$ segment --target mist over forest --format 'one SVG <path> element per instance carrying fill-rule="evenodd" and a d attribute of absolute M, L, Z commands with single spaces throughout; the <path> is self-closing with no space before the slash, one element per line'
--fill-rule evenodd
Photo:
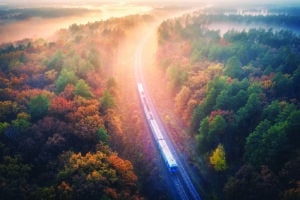
<path fill-rule="evenodd" d="M 141 14 L 151 12 L 151 7 L 147 6 L 139 6 L 133 5 L 121 6 L 117 6 L 113 4 L 93 6 L 91 5 L 76 6 L 68 4 L 60 6 L 50 4 L 50 6 L 24 7 L 0 6 L 0 33 L 1 35 L 0 42 L 11 42 L 25 38 L 38 38 L 40 37 L 50 39 L 59 29 L 66 28 L 73 24 L 84 24 L 108 19 L 111 17 L 120 17 L 138 13 Z"/>
<path fill-rule="evenodd" d="M 289 200 L 300 199 L 300 86 L 300 6 L 298 1 L 264 1 L 260 2 L 214 1 L 207 4 L 203 1 L 178 2 L 170 1 L 149 2 L 145 1 L 50 1 L 24 1 L 0 1 L 0 199 L 132 199 L 136 200 L 153 199 L 215 199 L 226 200 L 239 199 L 252 200 L 256 199 Z M 176 162 L 171 172 L 166 147 Z M 161 146 L 162 139 L 168 147 Z"/>

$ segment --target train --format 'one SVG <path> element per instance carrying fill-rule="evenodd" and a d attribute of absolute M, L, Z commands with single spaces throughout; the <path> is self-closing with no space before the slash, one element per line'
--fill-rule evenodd
<path fill-rule="evenodd" d="M 169 172 L 172 174 L 176 173 L 178 170 L 178 166 L 174 157 L 170 149 L 167 144 L 166 140 L 163 135 L 155 119 L 154 118 L 146 98 L 145 93 L 143 87 L 141 83 L 137 83 L 137 86 L 141 103 L 144 111 L 144 113 L 150 127 L 151 131 L 156 143 L 157 144 L 163 159 L 167 166 Z"/>

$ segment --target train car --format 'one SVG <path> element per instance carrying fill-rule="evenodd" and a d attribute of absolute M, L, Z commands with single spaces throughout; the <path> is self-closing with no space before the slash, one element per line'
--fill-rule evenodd
<path fill-rule="evenodd" d="M 138 84 L 138 89 L 140 98 L 144 111 L 145 114 L 147 119 L 150 120 L 154 119 L 153 118 L 152 114 L 147 102 L 144 92 L 142 85 L 139 82 Z"/>
<path fill-rule="evenodd" d="M 177 172 L 178 168 L 178 166 L 175 159 L 174 158 L 165 140 L 161 140 L 157 141 L 162 155 L 164 160 L 167 165 L 168 169 L 170 173 L 174 173 Z"/>
<path fill-rule="evenodd" d="M 141 95 L 144 95 L 144 92 L 143 87 L 141 83 L 138 83 L 137 86 L 138 86 L 138 90 Z"/>
<path fill-rule="evenodd" d="M 148 123 L 151 129 L 151 131 L 156 142 L 158 146 L 162 156 L 167 166 L 170 173 L 174 173 L 178 170 L 178 166 L 167 144 L 159 127 L 156 121 L 153 117 L 144 92 L 143 87 L 141 83 L 137 83 L 140 98 L 144 111 L 144 113 L 148 121 Z"/>
<path fill-rule="evenodd" d="M 151 120 L 149 120 L 153 135 L 154 135 L 155 140 L 163 140 L 164 138 L 159 128 L 158 127 L 158 126 L 155 120 L 153 119 Z"/>

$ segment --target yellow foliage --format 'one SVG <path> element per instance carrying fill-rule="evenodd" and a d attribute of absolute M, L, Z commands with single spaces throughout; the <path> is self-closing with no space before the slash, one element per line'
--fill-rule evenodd
<path fill-rule="evenodd" d="M 205 71 L 200 71 L 194 74 L 190 74 L 192 75 L 189 77 L 188 83 L 189 87 L 193 90 L 198 89 L 202 87 L 205 87 L 208 82 L 210 79 L 208 75 Z"/>
<path fill-rule="evenodd" d="M 135 186 L 137 180 L 137 176 L 135 175 L 133 170 L 133 166 L 130 161 L 121 159 L 116 153 L 109 152 L 105 153 L 98 151 L 95 153 L 88 152 L 84 155 L 80 153 L 70 153 L 67 162 L 65 165 L 65 168 L 68 173 L 72 173 L 81 174 L 86 181 L 97 182 L 101 182 L 105 183 L 112 184 L 116 183 L 129 186 Z"/>
<path fill-rule="evenodd" d="M 0 120 L 2 117 L 4 121 L 6 119 L 5 116 L 5 115 L 17 112 L 17 103 L 12 101 L 0 101 Z"/>
<path fill-rule="evenodd" d="M 101 176 L 101 175 L 98 171 L 94 170 L 93 172 L 87 175 L 87 180 L 92 181 L 96 181 L 100 180 Z"/>
<path fill-rule="evenodd" d="M 265 89 L 268 89 L 274 86 L 274 82 L 273 84 L 272 80 L 264 80 L 261 82 L 261 86 Z"/>
<path fill-rule="evenodd" d="M 24 112 L 19 113 L 17 115 L 17 119 L 22 119 L 30 121 L 31 117 L 30 115 Z"/>
<path fill-rule="evenodd" d="M 208 72 L 211 78 L 212 77 L 217 76 L 222 74 L 222 73 L 224 66 L 222 64 L 218 63 L 219 64 L 211 65 L 208 67 Z"/>
<path fill-rule="evenodd" d="M 57 77 L 58 72 L 55 70 L 53 69 L 45 72 L 45 76 L 48 81 L 55 81 Z"/>
<path fill-rule="evenodd" d="M 209 163 L 213 165 L 215 170 L 218 171 L 223 171 L 227 169 L 226 159 L 225 152 L 224 148 L 222 144 L 219 144 L 218 146 L 210 157 L 209 160 L 211 162 Z"/>

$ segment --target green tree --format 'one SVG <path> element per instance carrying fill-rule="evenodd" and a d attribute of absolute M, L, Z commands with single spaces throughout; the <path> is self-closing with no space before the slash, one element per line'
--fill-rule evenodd
<path fill-rule="evenodd" d="M 12 126 L 16 128 L 20 131 L 22 131 L 20 132 L 26 131 L 27 128 L 31 126 L 30 119 L 31 121 L 31 116 L 29 114 L 22 112 L 17 115 L 17 119 L 13 120 L 12 122 Z"/>
<path fill-rule="evenodd" d="M 208 83 L 207 92 L 207 94 L 205 100 L 205 108 L 208 112 L 205 114 L 209 114 L 216 105 L 216 101 L 218 96 L 219 96 L 222 91 L 227 90 L 228 86 L 228 82 L 226 77 L 217 77 Z"/>
<path fill-rule="evenodd" d="M 235 111 L 236 111 L 247 102 L 247 93 L 246 91 L 241 89 L 241 91 L 240 89 L 237 93 L 232 99 L 230 103 L 231 103 L 231 109 Z"/>
<path fill-rule="evenodd" d="M 115 103 L 114 104 L 114 99 L 110 92 L 107 90 L 105 90 L 100 100 L 101 104 L 101 108 L 105 111 L 110 108 L 114 107 Z"/>
<path fill-rule="evenodd" d="M 209 130 L 206 139 L 206 147 L 207 147 L 206 151 L 210 151 L 214 148 L 215 148 L 217 144 L 221 141 L 222 141 L 222 138 L 224 138 L 224 134 L 227 126 L 227 124 L 224 118 L 220 115 L 216 115 L 213 120 L 212 119 L 209 123 Z"/>
<path fill-rule="evenodd" d="M 283 74 L 280 72 L 279 72 L 273 77 L 272 81 L 274 84 L 274 86 L 273 87 L 277 97 L 284 97 L 291 96 L 292 92 L 291 88 L 293 88 L 293 81 L 289 74 Z"/>
<path fill-rule="evenodd" d="M 82 79 L 80 79 L 77 83 L 75 87 L 75 89 L 74 94 L 77 95 L 87 98 L 89 98 L 93 97 L 93 95 L 90 89 L 90 86 Z"/>
<path fill-rule="evenodd" d="M 287 119 L 288 124 L 287 131 L 287 136 L 291 144 L 292 144 L 296 147 L 299 147 L 300 145 L 300 136 L 299 132 L 300 128 L 300 111 L 298 110 L 296 110 L 291 113 Z"/>
<path fill-rule="evenodd" d="M 209 48 L 208 59 L 212 61 L 214 61 L 225 62 L 232 54 L 231 48 L 225 47 L 222 46 L 218 44 L 219 45 L 213 45 L 211 46 L 213 47 Z"/>
<path fill-rule="evenodd" d="M 242 65 L 238 57 L 234 56 L 234 57 L 229 58 L 227 61 L 226 65 L 224 69 L 224 74 L 233 78 L 235 78 L 240 79 L 243 73 Z"/>
<path fill-rule="evenodd" d="M 49 69 L 55 69 L 59 71 L 61 70 L 63 63 L 63 59 L 64 59 L 61 51 L 59 51 L 61 50 L 57 51 L 47 63 L 48 64 L 46 64 Z"/>
<path fill-rule="evenodd" d="M 297 110 L 297 107 L 293 104 L 287 104 L 289 103 L 282 101 L 284 102 L 280 102 L 280 103 L 282 107 L 280 112 L 278 116 L 276 116 L 276 122 L 279 122 L 284 121 L 289 117 L 291 113 Z"/>
<path fill-rule="evenodd" d="M 65 69 L 63 69 L 60 74 L 56 81 L 55 85 L 56 87 L 56 92 L 58 93 L 62 92 L 67 84 L 74 84 L 72 85 L 76 84 L 76 83 L 78 79 L 74 71 L 69 71 Z"/>
<path fill-rule="evenodd" d="M 222 90 L 221 92 L 216 99 L 216 105 L 214 107 L 215 110 L 220 109 L 227 109 L 231 107 L 230 105 L 232 104 L 232 99 L 227 90 Z"/>
<path fill-rule="evenodd" d="M 262 107 L 258 94 L 254 93 L 252 93 L 249 97 L 245 106 L 240 108 L 237 112 L 237 116 L 236 119 L 240 126 L 244 128 L 246 127 L 251 128 L 251 124 L 252 125 L 256 123 L 261 112 Z"/>
<path fill-rule="evenodd" d="M 205 111 L 205 104 L 201 104 L 199 105 L 195 108 L 193 113 L 190 128 L 191 126 L 191 131 L 192 133 L 196 133 L 200 127 L 200 123 L 202 120 L 207 114 Z"/>
<path fill-rule="evenodd" d="M 265 147 L 261 145 L 264 132 L 265 134 L 271 126 L 271 125 L 270 121 L 266 120 L 260 122 L 258 126 L 256 127 L 255 131 L 250 134 L 247 138 L 246 141 L 245 150 L 245 154 L 246 160 L 251 163 L 258 163 L 258 165 L 263 163 L 263 156 L 259 154 L 262 150 L 261 147 L 263 148 Z"/>
<path fill-rule="evenodd" d="M 24 163 L 20 155 L 16 155 L 14 156 L 5 156 L 1 162 L 0 165 L 0 180 L 1 184 L 0 191 L 1 197 L 4 199 L 26 199 L 26 189 L 29 185 L 28 184 L 29 172 L 30 174 L 31 166 L 29 165 Z"/>
<path fill-rule="evenodd" d="M 88 61 L 92 64 L 94 68 L 100 68 L 101 66 L 101 64 L 99 56 L 99 51 L 98 53 L 97 49 L 93 48 L 89 51 L 88 57 Z"/>
<path fill-rule="evenodd" d="M 275 122 L 275 121 L 281 110 L 282 109 L 279 101 L 278 100 L 274 100 L 276 101 L 272 101 L 264 110 L 263 113 L 263 117 L 271 122 Z"/>
<path fill-rule="evenodd" d="M 208 117 L 207 117 L 203 119 L 200 124 L 199 133 L 196 137 L 198 145 L 200 152 L 202 152 L 203 153 L 208 151 L 209 147 L 209 145 L 207 139 L 209 131 L 209 122 Z"/>
<path fill-rule="evenodd" d="M 292 79 L 293 83 L 292 85 L 294 89 L 296 98 L 300 99 L 300 84 L 297 83 L 300 83 L 300 66 L 298 66 L 298 68 L 294 71 Z"/>
<path fill-rule="evenodd" d="M 164 21 L 159 27 L 158 29 L 159 41 L 161 43 L 168 39 L 169 39 L 170 35 L 168 30 L 168 26 L 169 26 L 167 21 Z"/>
<path fill-rule="evenodd" d="M 210 124 L 209 128 L 210 134 L 220 134 L 224 133 L 225 130 L 227 126 L 227 124 L 224 118 L 220 115 L 216 115 L 215 117 Z"/>
<path fill-rule="evenodd" d="M 107 81 L 106 85 L 108 89 L 112 90 L 117 87 L 117 83 L 115 79 L 112 77 L 110 77 Z"/>
<path fill-rule="evenodd" d="M 168 76 L 169 80 L 170 78 L 170 82 L 173 90 L 174 88 L 175 90 L 181 87 L 187 79 L 188 75 L 186 70 L 181 68 L 180 67 L 176 65 L 173 65 L 169 67 L 168 68 L 167 72 Z"/>
<path fill-rule="evenodd" d="M 9 123 L 7 122 L 0 122 L 0 137 L 2 135 L 9 126 Z"/>
<path fill-rule="evenodd" d="M 271 167 L 277 167 L 281 159 L 281 153 L 285 151 L 287 143 L 287 138 L 286 134 L 287 122 L 281 122 L 277 123 L 272 126 L 268 120 L 264 120 L 257 126 L 254 132 L 253 132 L 247 137 L 245 147 L 245 156 L 246 160 L 255 166 L 268 165 Z"/>
<path fill-rule="evenodd" d="M 109 142 L 108 141 L 108 135 L 106 130 L 102 127 L 101 126 L 98 130 L 97 135 L 99 140 L 105 143 Z"/>
<path fill-rule="evenodd" d="M 29 104 L 29 112 L 33 120 L 37 120 L 42 118 L 43 117 L 47 114 L 49 105 L 50 105 L 50 101 L 49 98 L 43 95 L 38 95 L 30 99 Z"/>
<path fill-rule="evenodd" d="M 226 157 L 224 148 L 222 144 L 219 144 L 217 148 L 216 148 L 212 154 L 209 159 L 210 162 L 213 166 L 216 171 L 223 171 L 227 169 Z"/>
<path fill-rule="evenodd" d="M 207 114 L 208 114 L 212 111 L 214 106 L 215 106 L 216 102 L 216 99 L 219 93 L 219 92 L 218 88 L 212 88 L 208 90 L 207 95 L 205 99 L 205 109 Z"/>

